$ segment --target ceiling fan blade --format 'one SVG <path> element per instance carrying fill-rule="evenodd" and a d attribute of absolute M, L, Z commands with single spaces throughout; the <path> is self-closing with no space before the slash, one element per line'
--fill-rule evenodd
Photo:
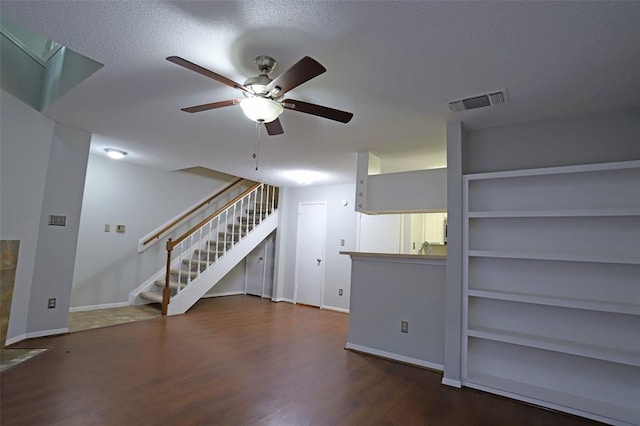
<path fill-rule="evenodd" d="M 289 109 L 314 115 L 343 123 L 348 123 L 352 118 L 354 114 L 347 112 L 327 107 L 291 99 L 286 99 L 282 101 L 283 107 Z"/>
<path fill-rule="evenodd" d="M 185 112 L 192 113 L 200 112 L 214 109 L 224 107 L 235 105 L 240 103 L 240 100 L 225 100 L 227 101 L 222 101 L 211 103 L 204 104 L 180 109 Z"/>
<path fill-rule="evenodd" d="M 276 119 L 268 123 L 264 123 L 264 125 L 266 129 L 268 134 L 272 136 L 275 135 L 279 135 L 284 133 L 283 130 L 281 123 L 278 117 Z"/>
<path fill-rule="evenodd" d="M 243 91 L 249 93 L 249 90 L 245 87 L 234 81 L 216 73 L 198 65 L 180 57 L 176 56 L 171 56 L 166 58 L 166 60 L 173 63 L 188 69 L 196 72 L 200 74 L 213 79 L 221 83 L 226 85 Z"/>
<path fill-rule="evenodd" d="M 279 96 L 309 80 L 325 72 L 326 68 L 324 67 L 313 58 L 306 56 L 292 66 L 282 74 L 273 80 L 267 87 L 269 91 L 273 90 L 274 88 L 279 87 L 279 90 L 273 95 Z"/>

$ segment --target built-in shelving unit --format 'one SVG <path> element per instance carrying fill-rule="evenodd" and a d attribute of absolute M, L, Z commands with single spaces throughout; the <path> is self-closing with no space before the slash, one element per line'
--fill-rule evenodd
<path fill-rule="evenodd" d="M 621 162 L 464 175 L 463 246 L 463 381 L 466 385 L 615 424 L 640 424 L 640 241 L 640 161 Z"/>

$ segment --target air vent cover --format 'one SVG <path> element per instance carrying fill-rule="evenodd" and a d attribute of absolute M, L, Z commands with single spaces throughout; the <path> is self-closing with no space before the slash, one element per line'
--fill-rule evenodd
<path fill-rule="evenodd" d="M 481 94 L 466 98 L 454 100 L 448 102 L 448 107 L 451 111 L 458 112 L 474 109 L 498 105 L 508 103 L 508 99 L 506 89 L 496 91 L 492 91 L 484 94 Z"/>

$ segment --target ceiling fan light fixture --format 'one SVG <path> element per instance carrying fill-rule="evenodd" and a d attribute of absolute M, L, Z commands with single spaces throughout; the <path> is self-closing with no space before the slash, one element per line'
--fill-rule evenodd
<path fill-rule="evenodd" d="M 278 118 L 283 111 L 283 106 L 279 103 L 270 99 L 261 97 L 250 97 L 240 101 L 240 105 L 245 115 L 250 119 L 257 122 L 269 123 Z"/>

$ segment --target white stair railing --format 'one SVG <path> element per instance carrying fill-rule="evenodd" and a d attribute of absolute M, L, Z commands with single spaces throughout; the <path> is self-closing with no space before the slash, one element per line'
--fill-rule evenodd
<path fill-rule="evenodd" d="M 163 291 L 162 314 L 166 316 L 171 294 L 170 284 L 172 275 L 176 275 L 176 296 L 195 279 L 203 273 L 237 244 L 263 220 L 272 214 L 277 207 L 278 192 L 277 187 L 261 183 L 257 183 L 175 240 L 169 239 L 166 244 L 167 252 L 167 259 L 165 279 L 165 285 Z M 171 270 L 172 258 L 174 253 L 178 256 L 178 268 L 175 272 Z"/>

